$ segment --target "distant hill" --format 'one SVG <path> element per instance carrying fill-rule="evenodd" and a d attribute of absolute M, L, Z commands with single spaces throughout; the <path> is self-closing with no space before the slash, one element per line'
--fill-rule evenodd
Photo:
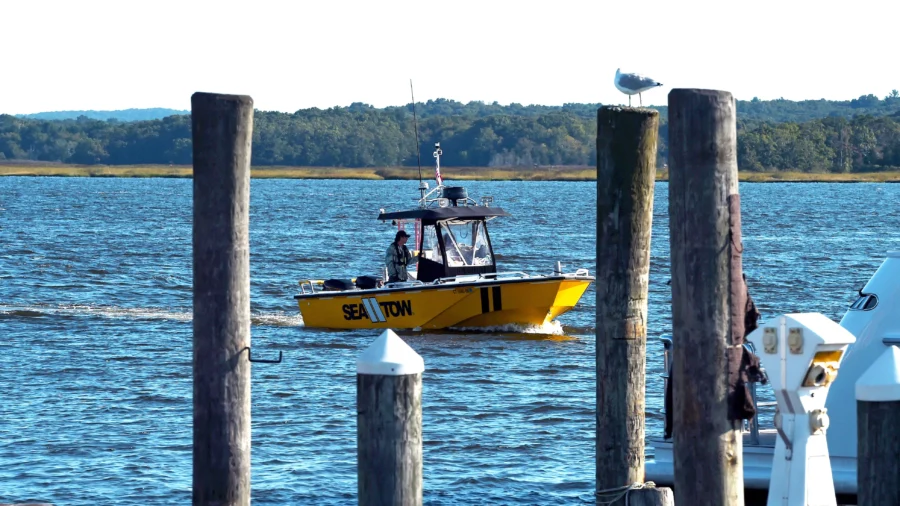
<path fill-rule="evenodd" d="M 108 111 L 82 110 L 80 111 L 60 111 L 44 112 L 28 114 L 18 114 L 16 117 L 45 120 L 57 120 L 76 119 L 81 116 L 92 119 L 106 121 L 112 119 L 125 122 L 136 121 L 141 121 L 161 119 L 168 116 L 190 114 L 189 110 L 179 110 L 164 108 L 156 108 L 138 109 L 132 108 L 132 109 Z"/>

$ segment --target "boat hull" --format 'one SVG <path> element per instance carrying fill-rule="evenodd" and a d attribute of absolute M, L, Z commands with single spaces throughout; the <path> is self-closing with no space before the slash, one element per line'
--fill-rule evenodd
<path fill-rule="evenodd" d="M 768 492 L 770 482 L 777 435 L 774 429 L 760 430 L 760 443 L 755 445 L 749 442 L 749 433 L 743 431 L 742 452 L 743 478 L 745 493 L 751 491 Z M 674 487 L 674 446 L 672 441 L 649 436 L 646 440 L 647 447 L 653 450 L 652 455 L 648 455 L 645 464 L 646 479 L 654 482 L 659 486 Z M 856 458 L 839 457 L 829 456 L 837 504 L 857 504 L 857 463 Z"/>
<path fill-rule="evenodd" d="M 524 278 L 509 280 L 481 280 L 472 282 L 424 285 L 402 288 L 324 292 L 295 296 L 306 327 L 345 329 L 432 329 L 497 327 L 507 325 L 542 325 L 572 309 L 587 289 L 593 277 L 552 276 Z"/>

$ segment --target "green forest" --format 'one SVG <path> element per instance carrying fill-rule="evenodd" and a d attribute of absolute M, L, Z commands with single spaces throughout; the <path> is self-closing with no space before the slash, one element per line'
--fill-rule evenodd
<path fill-rule="evenodd" d="M 848 101 L 804 100 L 738 101 L 738 162 L 741 171 L 860 172 L 900 169 L 900 94 L 895 90 L 882 99 L 870 94 Z M 476 167 L 595 166 L 596 113 L 601 104 L 570 104 L 550 106 L 472 102 L 465 104 L 451 100 L 441 99 L 416 104 L 422 165 L 432 165 L 433 142 L 442 142 L 444 166 Z M 412 105 L 378 108 L 357 102 L 347 107 L 303 109 L 293 113 L 255 111 L 252 164 L 258 166 L 376 167 L 417 165 Z M 98 120 L 82 115 L 74 119 L 47 120 L 0 114 L 0 161 L 26 160 L 80 164 L 130 165 L 151 164 L 189 165 L 192 158 L 190 115 L 178 114 L 147 121 Z M 660 107 L 659 166 L 666 163 L 668 132 L 666 107 Z"/>

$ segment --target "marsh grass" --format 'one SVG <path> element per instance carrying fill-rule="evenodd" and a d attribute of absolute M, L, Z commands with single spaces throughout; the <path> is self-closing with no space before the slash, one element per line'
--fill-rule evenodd
<path fill-rule="evenodd" d="M 188 178 L 192 177 L 192 168 L 187 166 L 149 165 L 121 166 L 86 165 L 44 164 L 7 164 L 0 164 L 0 176 L 48 176 L 71 177 L 134 177 L 138 178 L 155 177 L 175 177 Z"/>
<path fill-rule="evenodd" d="M 38 176 L 83 177 L 192 178 L 192 166 L 152 165 L 112 166 L 98 165 L 73 165 L 32 162 L 0 162 L 0 176 Z M 472 180 L 521 181 L 596 181 L 596 169 L 588 166 L 567 166 L 562 167 L 514 168 L 471 167 L 442 167 L 442 174 L 447 182 Z M 418 169 L 414 167 L 348 168 L 330 167 L 308 167 L 266 166 L 251 168 L 251 178 L 322 179 L 400 180 L 418 180 Z M 769 172 L 741 172 L 739 178 L 744 182 L 900 182 L 900 171 L 838 174 L 834 173 Z M 431 166 L 422 168 L 422 178 L 432 183 L 434 179 L 434 170 Z M 659 169 L 656 178 L 660 182 L 668 179 L 668 170 Z"/>
<path fill-rule="evenodd" d="M 192 177 L 192 170 L 190 166 L 149 165 L 121 166 L 93 166 L 28 163 L 22 164 L 6 163 L 0 165 L 0 176 L 45 176 L 92 177 Z M 392 180 L 418 180 L 418 168 L 406 167 L 356 168 L 266 166 L 251 168 L 251 178 L 333 179 Z M 587 181 L 596 180 L 596 170 L 589 167 L 570 167 L 526 169 L 471 167 L 447 167 L 441 172 L 446 180 L 501 180 L 505 181 L 526 180 L 543 180 L 547 181 L 564 180 Z M 422 178 L 430 182 L 434 180 L 434 168 L 422 168 Z"/>
<path fill-rule="evenodd" d="M 884 183 L 895 182 L 900 182 L 900 171 L 886 171 L 884 172 L 840 173 L 813 173 L 791 172 L 758 173 L 754 172 L 741 172 L 738 179 L 743 182 L 880 182 Z"/>

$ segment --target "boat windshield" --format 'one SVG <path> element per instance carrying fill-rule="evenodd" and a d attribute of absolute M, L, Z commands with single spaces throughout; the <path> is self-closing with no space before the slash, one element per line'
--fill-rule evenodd
<path fill-rule="evenodd" d="M 443 264 L 443 259 L 441 254 L 436 232 L 435 225 L 427 225 L 423 227 L 422 242 L 422 257 L 438 263 Z"/>
<path fill-rule="evenodd" d="M 443 240 L 447 255 L 448 265 L 452 267 L 469 266 L 479 266 L 492 265 L 493 262 L 483 221 L 457 222 L 442 222 Z"/>

